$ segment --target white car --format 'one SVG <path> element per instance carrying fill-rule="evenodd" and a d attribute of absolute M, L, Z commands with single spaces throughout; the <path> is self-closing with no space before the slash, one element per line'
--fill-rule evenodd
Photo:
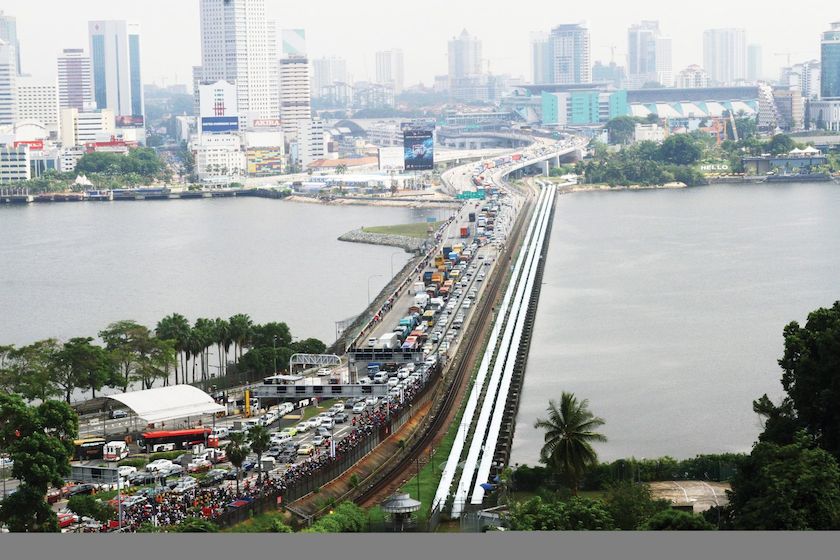
<path fill-rule="evenodd" d="M 324 436 L 321 435 L 317 435 L 313 437 L 312 442 L 311 442 L 313 446 L 319 447 L 324 445 L 325 440 Z"/>
<path fill-rule="evenodd" d="M 308 432 L 311 428 L 311 427 L 308 421 L 303 421 L 296 425 L 295 428 L 298 434 L 299 433 L 304 433 Z"/>
<path fill-rule="evenodd" d="M 330 418 L 324 418 L 319 429 L 322 428 L 332 429 L 333 428 L 335 424 L 333 418 L 329 417 Z"/>
<path fill-rule="evenodd" d="M 291 441 L 292 437 L 289 433 L 284 433 L 280 433 L 272 434 L 271 439 L 272 444 L 283 444 L 289 441 Z"/>
<path fill-rule="evenodd" d="M 379 402 L 379 398 L 374 396 L 370 396 L 366 398 L 365 403 L 369 406 L 376 406 Z"/>
<path fill-rule="evenodd" d="M 344 403 L 345 402 L 339 401 L 333 405 L 330 409 L 332 411 L 336 414 L 344 411 L 345 408 Z"/>
<path fill-rule="evenodd" d="M 407 369 L 404 368 L 398 371 L 398 379 L 401 380 L 407 379 L 411 374 L 411 372 Z"/>
<path fill-rule="evenodd" d="M 168 469 L 173 466 L 173 462 L 169 460 L 165 459 L 159 459 L 147 464 L 146 469 L 149 472 L 154 472 L 165 469 Z"/>
<path fill-rule="evenodd" d="M 316 416 L 309 419 L 308 422 L 311 428 L 316 428 L 322 425 L 322 418 Z"/>
<path fill-rule="evenodd" d="M 399 378 L 395 377 L 388 379 L 388 386 L 393 388 L 399 384 Z"/>
<path fill-rule="evenodd" d="M 367 404 L 363 401 L 357 403 L 353 406 L 352 411 L 355 414 L 360 414 L 365 411 L 366 407 L 367 409 Z"/>
<path fill-rule="evenodd" d="M 123 478 L 126 478 L 137 472 L 137 468 L 132 466 L 121 466 L 117 468 L 118 472 L 118 475 Z"/>
<path fill-rule="evenodd" d="M 330 375 L 330 373 L 329 369 L 325 368 L 321 368 L 317 371 L 317 375 L 320 377 L 325 377 Z"/>
<path fill-rule="evenodd" d="M 173 492 L 178 493 L 183 493 L 198 487 L 197 481 L 191 477 L 184 477 L 178 481 L 177 485 L 172 489 Z"/>

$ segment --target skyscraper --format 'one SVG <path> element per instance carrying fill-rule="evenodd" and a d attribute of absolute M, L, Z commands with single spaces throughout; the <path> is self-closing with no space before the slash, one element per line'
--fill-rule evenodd
<path fill-rule="evenodd" d="M 550 45 L 552 61 L 552 83 L 562 84 L 591 83 L 591 62 L 590 39 L 589 31 L 585 24 L 563 24 L 552 29 L 550 36 Z"/>
<path fill-rule="evenodd" d="M 265 0 L 201 0 L 200 7 L 202 60 L 200 66 L 194 68 L 194 85 L 213 83 L 224 80 L 236 85 L 237 91 L 237 104 L 243 120 L 249 116 L 264 119 L 277 119 L 279 114 L 278 69 L 277 39 L 275 24 L 266 20 Z M 196 88 L 196 101 L 199 96 Z"/>
<path fill-rule="evenodd" d="M 17 89 L 17 64 L 16 49 L 10 44 L 0 38 L 0 126 L 5 125 L 13 125 L 17 120 L 17 105 L 16 101 Z"/>
<path fill-rule="evenodd" d="M 143 117 L 145 113 L 140 51 L 140 24 L 117 20 L 89 22 L 89 32 L 93 82 L 94 98 L 99 109 L 109 109 L 118 117 Z"/>
<path fill-rule="evenodd" d="M 21 55 L 20 44 L 17 32 L 16 17 L 5 15 L 5 13 L 0 9 L 0 40 L 4 41 L 15 49 L 15 54 L 16 74 L 21 75 Z"/>
<path fill-rule="evenodd" d="M 643 21 L 632 26 L 628 29 L 628 71 L 629 87 L 637 89 L 642 87 L 647 83 L 654 82 L 669 87 L 673 85 L 673 76 L 671 59 L 672 55 L 671 39 L 661 34 L 658 21 Z"/>
<path fill-rule="evenodd" d="M 746 77 L 749 82 L 754 83 L 763 78 L 763 50 L 760 44 L 750 44 L 747 48 L 747 73 Z"/>
<path fill-rule="evenodd" d="M 450 40 L 448 46 L 449 74 L 450 81 L 457 80 L 463 78 L 482 74 L 482 43 L 478 38 L 471 36 L 465 28 L 460 35 Z"/>
<path fill-rule="evenodd" d="M 280 104 L 280 115 L 283 131 L 289 136 L 295 136 L 302 125 L 311 121 L 311 101 L 310 68 L 308 59 L 304 56 L 291 56 L 279 60 Z"/>
<path fill-rule="evenodd" d="M 821 47 L 821 97 L 824 99 L 840 99 L 840 22 L 835 22 L 831 24 L 831 29 L 822 34 Z"/>
<path fill-rule="evenodd" d="M 552 68 L 551 44 L 547 33 L 536 33 L 532 35 L 531 44 L 532 84 L 551 84 Z"/>
<path fill-rule="evenodd" d="M 91 107 L 94 102 L 92 81 L 91 58 L 85 54 L 84 49 L 64 49 L 57 59 L 59 104 L 59 108 L 75 108 L 81 111 Z"/>
<path fill-rule="evenodd" d="M 331 57 L 329 58 L 320 58 L 312 61 L 313 70 L 312 89 L 312 96 L 316 98 L 322 97 L 324 93 L 324 88 L 339 82 L 347 82 L 347 68 L 345 59 L 337 57 Z"/>
<path fill-rule="evenodd" d="M 380 51 L 376 53 L 376 81 L 380 84 L 393 86 L 394 93 L 398 94 L 402 92 L 404 88 L 404 57 L 402 49 L 392 49 L 394 50 Z"/>
<path fill-rule="evenodd" d="M 60 119 L 59 115 L 58 94 L 57 84 L 54 78 L 45 80 L 26 76 L 17 78 L 17 121 L 33 121 L 44 125 L 54 136 L 58 136 Z"/>
<path fill-rule="evenodd" d="M 747 58 L 746 49 L 746 34 L 744 29 L 727 28 L 706 30 L 703 37 L 704 69 L 708 72 L 712 85 L 730 85 L 747 78 L 746 63 Z"/>

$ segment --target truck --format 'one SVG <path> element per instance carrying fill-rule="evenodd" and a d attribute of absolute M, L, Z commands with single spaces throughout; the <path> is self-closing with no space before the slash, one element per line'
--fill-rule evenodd
<path fill-rule="evenodd" d="M 450 246 L 446 247 L 443 247 L 442 254 L 441 256 L 445 259 L 447 255 L 452 252 L 453 248 Z"/>
<path fill-rule="evenodd" d="M 400 338 L 398 333 L 393 332 L 382 336 L 378 341 L 377 348 L 387 350 L 395 350 L 400 348 L 401 343 Z"/>
<path fill-rule="evenodd" d="M 409 336 L 402 345 L 402 350 L 407 351 L 412 351 L 416 349 L 417 345 L 417 338 Z"/>
<path fill-rule="evenodd" d="M 426 284 L 427 283 L 418 281 L 419 282 L 414 282 L 413 287 L 413 293 L 417 294 L 424 293 L 426 288 Z"/>
<path fill-rule="evenodd" d="M 468 218 L 470 223 L 475 223 L 477 218 L 476 213 L 469 213 Z"/>
<path fill-rule="evenodd" d="M 432 282 L 432 278 L 434 273 L 431 271 L 425 271 L 423 275 L 423 280 L 425 285 L 427 286 Z"/>
<path fill-rule="evenodd" d="M 444 283 L 444 275 L 440 272 L 434 272 L 432 278 L 432 284 L 437 284 L 438 286 Z"/>
<path fill-rule="evenodd" d="M 423 291 L 419 292 L 415 295 L 414 302 L 417 307 L 424 309 L 428 304 L 430 297 L 424 289 Z"/>
<path fill-rule="evenodd" d="M 460 228 L 460 236 L 463 240 L 470 237 L 470 228 L 469 226 L 465 226 Z"/>

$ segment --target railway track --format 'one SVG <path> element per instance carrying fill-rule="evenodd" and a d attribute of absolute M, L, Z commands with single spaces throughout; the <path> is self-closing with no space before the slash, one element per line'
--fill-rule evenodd
<path fill-rule="evenodd" d="M 482 302 L 476 321 L 469 334 L 462 342 L 462 348 L 466 348 L 466 353 L 459 358 L 450 388 L 446 393 L 444 400 L 425 432 L 416 440 L 408 452 L 389 468 L 386 474 L 362 492 L 354 501 L 364 507 L 370 507 L 383 501 L 401 485 L 407 472 L 413 469 L 416 460 L 436 445 L 444 437 L 456 415 L 467 390 L 476 361 L 480 359 L 483 353 L 483 339 L 492 326 L 494 311 L 506 282 L 511 273 L 507 265 L 501 264 L 493 277 L 491 286 Z M 535 210 L 533 197 L 528 195 L 519 216 L 515 228 L 497 262 L 502 263 L 510 262 L 516 252 L 520 248 L 531 213 Z"/>

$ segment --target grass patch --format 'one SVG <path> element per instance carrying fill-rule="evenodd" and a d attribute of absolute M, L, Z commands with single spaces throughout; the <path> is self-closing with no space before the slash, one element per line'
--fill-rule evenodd
<path fill-rule="evenodd" d="M 441 226 L 441 222 L 432 224 L 422 222 L 418 223 L 388 226 L 382 226 L 362 228 L 362 231 L 373 234 L 396 235 L 407 237 L 424 239 L 430 236 L 429 228 L 435 231 Z"/>
<path fill-rule="evenodd" d="M 282 512 L 268 512 L 253 517 L 243 522 L 222 530 L 223 533 L 266 533 L 291 532 L 291 528 L 287 525 L 287 518 Z"/>

